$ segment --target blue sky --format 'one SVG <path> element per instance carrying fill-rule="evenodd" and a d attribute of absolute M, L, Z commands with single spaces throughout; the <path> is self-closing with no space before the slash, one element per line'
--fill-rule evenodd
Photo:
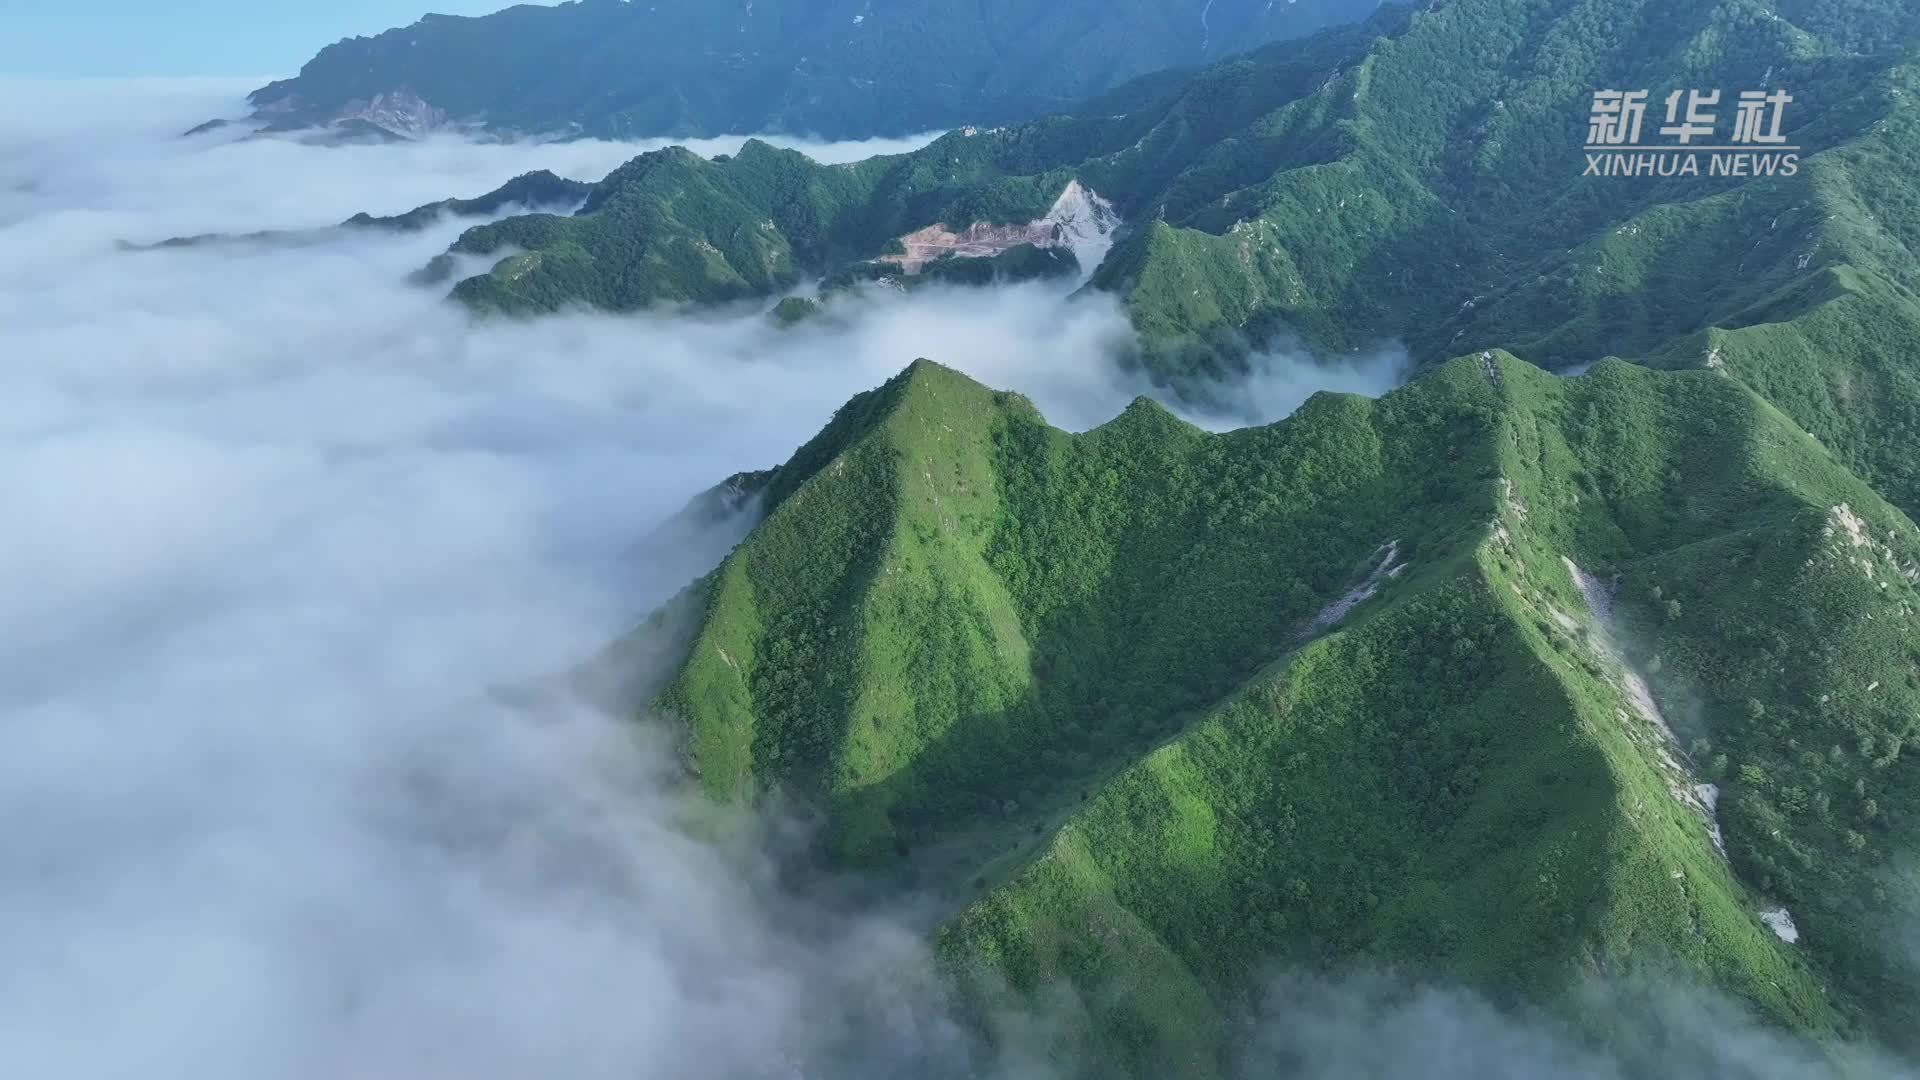
<path fill-rule="evenodd" d="M 312 0 L 290 4 L 263 0 L 0 0 L 0 75 L 75 77 L 150 76 L 288 76 L 321 47 L 339 39 L 409 24 L 428 11 L 450 14 L 479 14 L 510 5 L 514 0 Z"/>

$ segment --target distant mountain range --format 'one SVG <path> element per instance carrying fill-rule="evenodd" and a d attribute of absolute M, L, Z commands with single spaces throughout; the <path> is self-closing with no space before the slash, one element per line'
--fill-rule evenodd
<path fill-rule="evenodd" d="M 914 153 L 831 167 L 759 143 L 712 162 L 677 148 L 640 156 L 595 185 L 577 214 L 512 217 L 468 230 L 453 247 L 463 254 L 510 252 L 490 273 L 458 283 L 454 295 L 482 309 L 530 313 L 580 303 L 611 309 L 777 295 L 813 275 L 907 275 L 909 243 L 925 258 L 928 237 L 1000 236 L 956 256 L 1047 245 L 1041 225 L 1071 184 L 1111 207 L 1118 230 L 1090 285 L 1120 294 L 1140 334 L 1142 363 L 1175 381 L 1224 373 L 1277 333 L 1335 352 L 1398 338 L 1423 362 L 1498 347 L 1554 369 L 1618 354 L 1658 365 L 1727 368 L 1764 393 L 1902 507 L 1920 507 L 1920 387 L 1906 351 L 1920 339 L 1920 205 L 1906 195 L 1920 164 L 1920 73 L 1894 42 L 1920 39 L 1920 13 L 1901 5 L 1790 3 L 1801 24 L 1754 0 L 1456 0 L 1432 9 L 1386 8 L 1369 21 L 1230 59 L 1196 74 L 1140 80 L 1070 113 L 998 130 L 961 129 Z M 1648 87 L 1789 88 L 1783 135 L 1799 148 L 1791 175 L 1592 177 L 1583 154 L 1594 87 Z"/>
<path fill-rule="evenodd" d="M 303 230 L 278 230 L 244 234 L 214 233 L 175 237 L 151 244 L 121 243 L 124 250 L 146 250 L 188 247 L 231 242 L 290 244 L 327 238 L 338 229 L 371 229 L 405 233 L 421 231 L 447 218 L 486 217 L 512 210 L 528 212 L 567 211 L 580 205 L 593 188 L 591 184 L 558 176 L 544 169 L 517 176 L 493 191 L 472 199 L 449 198 L 426 204 L 397 215 L 377 216 L 361 211 L 335 226 Z"/>
<path fill-rule="evenodd" d="M 1033 119 L 1149 72 L 1203 63 L 1245 49 L 1364 17 L 1380 0 L 978 0 L 962 4 L 944 0 L 577 0 L 555 6 L 520 5 L 483 17 L 426 16 L 414 25 L 330 45 L 305 65 L 297 77 L 272 83 L 250 96 L 258 118 L 280 129 L 349 124 L 408 136 L 451 125 L 503 133 L 624 138 L 776 132 L 827 138 L 865 137 Z"/>

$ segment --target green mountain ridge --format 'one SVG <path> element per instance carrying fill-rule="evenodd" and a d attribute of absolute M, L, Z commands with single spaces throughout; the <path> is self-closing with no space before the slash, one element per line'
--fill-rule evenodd
<path fill-rule="evenodd" d="M 462 236 L 454 250 L 476 256 L 517 249 L 490 274 L 463 282 L 455 296 L 477 307 L 529 314 L 578 304 L 624 311 L 664 302 L 719 302 L 778 293 L 809 276 L 825 276 L 899 252 L 899 239 L 929 226 L 1022 225 L 1045 216 L 1091 154 L 1137 142 L 1154 130 L 1188 122 L 1187 106 L 1166 104 L 1168 77 L 1162 74 L 1088 104 L 1090 120 L 1059 117 L 1013 128 L 967 128 L 950 133 L 919 151 L 830 167 L 751 139 L 738 154 L 709 161 L 678 147 L 641 155 L 604 179 L 581 212 L 567 219 L 546 215 L 504 221 Z M 1372 38 L 1372 29 L 1350 28 L 1312 39 L 1263 74 L 1280 80 L 1264 94 L 1304 93 L 1324 63 Z M 1102 196 L 1110 177 L 1088 184 Z M 1206 121 L 1209 131 L 1232 115 Z"/>
<path fill-rule="evenodd" d="M 469 254 L 521 251 L 455 292 L 475 307 L 529 313 L 582 304 L 611 309 L 777 295 L 806 278 L 877 265 L 916 229 L 1033 222 L 1072 180 L 1112 202 L 1127 226 L 1090 286 L 1119 293 L 1140 336 L 1139 361 L 1180 386 L 1237 370 L 1249 350 L 1282 335 L 1332 355 L 1387 339 L 1405 342 L 1418 363 L 1500 347 L 1554 369 L 1618 355 L 1661 366 L 1723 366 L 1785 410 L 1903 508 L 1920 510 L 1920 389 L 1906 356 L 1920 326 L 1913 257 L 1920 230 L 1906 178 L 1920 160 L 1920 75 L 1902 46 L 1920 36 L 1920 15 L 1878 0 L 1763 5 L 1754 0 L 1454 0 L 1420 9 L 1385 9 L 1366 23 L 1264 48 L 1179 79 L 1159 76 L 1068 114 L 1003 130 L 955 132 L 916 153 L 831 168 L 752 144 L 735 158 L 708 163 L 676 150 L 642 158 L 605 179 L 582 215 L 510 219 L 470 232 L 455 247 Z M 1595 87 L 1787 87 L 1787 135 L 1804 148 L 1791 177 L 1585 178 L 1581 150 Z"/>
<path fill-rule="evenodd" d="M 126 251 L 193 247 L 216 243 L 249 242 L 296 243 L 320 240 L 342 229 L 371 229 L 403 233 L 420 232 L 447 218 L 492 216 L 514 208 L 535 211 L 545 208 L 571 207 L 582 202 L 593 188 L 591 184 L 558 176 L 547 170 L 537 170 L 517 176 L 490 192 L 473 198 L 449 198 L 429 203 L 400 214 L 380 216 L 359 212 L 334 226 L 316 229 L 263 231 L 245 234 L 210 233 L 169 238 L 152 244 L 120 244 Z M 442 279 L 451 268 L 451 258 L 434 264 Z"/>
<path fill-rule="evenodd" d="M 1582 973 L 1676 972 L 1745 1000 L 1773 1022 L 1814 1034 L 1908 1037 L 1912 976 L 1880 941 L 1907 901 L 1889 892 L 1890 859 L 1913 843 L 1915 789 L 1902 749 L 1920 715 L 1920 655 L 1913 643 L 1920 532 L 1787 418 L 1721 371 L 1658 372 L 1613 361 L 1566 380 L 1499 352 L 1452 360 L 1378 401 L 1323 393 L 1275 425 L 1211 436 L 1146 401 L 1081 436 L 1050 429 L 1029 403 L 924 361 L 848 405 L 762 487 L 765 518 L 683 602 L 703 613 L 652 707 L 680 729 L 687 763 L 712 798 L 751 801 L 779 791 L 822 808 L 828 856 L 948 897 L 952 914 L 936 934 L 943 962 L 984 1004 L 1036 1008 L 1065 984 L 1087 1005 L 1053 1048 L 1084 1075 L 1213 1075 L 1223 1060 L 1226 1025 L 1268 963 L 1389 962 L 1518 1002 L 1556 1001 Z M 1799 926 L 1798 944 L 1781 941 L 1759 915 L 1783 906 Z"/>
<path fill-rule="evenodd" d="M 1008 0 L 961 5 L 909 0 L 876 6 L 867 0 L 753 0 L 752 4 L 668 0 L 642 5 L 616 0 L 580 0 L 556 5 L 517 5 L 480 18 L 430 14 L 410 26 L 334 43 L 305 64 L 297 77 L 271 83 L 250 95 L 256 118 L 282 128 L 355 123 L 409 135 L 445 126 L 472 126 L 516 134 L 575 134 L 619 138 L 773 132 L 840 138 L 1027 120 L 1153 71 L 1203 62 L 1251 45 L 1300 35 L 1365 16 L 1379 0 L 1214 0 L 1201 6 L 1176 0 L 1070 1 L 1039 6 Z"/>
<path fill-rule="evenodd" d="M 1072 1075 L 1218 1076 L 1266 971 L 1374 965 L 1465 986 L 1504 1006 L 1576 1012 L 1583 980 L 1651 977 L 1707 986 L 1809 1039 L 1879 1041 L 1913 1057 L 1917 970 L 1893 942 L 1920 907 L 1898 876 L 1920 820 L 1908 743 L 1920 732 L 1920 495 L 1913 164 L 1920 159 L 1914 10 L 1878 0 L 1450 0 L 1124 87 L 1069 114 L 998 130 L 960 129 L 913 153 L 830 167 L 756 141 L 712 161 L 678 148 L 638 156 L 587 191 L 577 214 L 512 216 L 464 232 L 451 253 L 499 258 L 452 292 L 478 311 L 513 313 L 770 299 L 806 282 L 900 276 L 932 250 L 931 276 L 1045 271 L 1069 229 L 1054 218 L 1067 193 L 1127 223 L 1088 286 L 1119 294 L 1140 336 L 1136 361 L 1175 385 L 1204 385 L 1283 333 L 1327 355 L 1386 338 L 1405 341 L 1425 370 L 1382 399 L 1321 393 L 1280 424 L 1211 435 L 1146 399 L 1081 435 L 1053 429 L 1030 403 L 923 360 L 852 402 L 784 465 L 734 478 L 688 520 L 757 500 L 761 517 L 729 556 L 595 672 L 624 706 L 671 725 L 698 787 L 721 803 L 800 802 L 820 815 L 822 860 L 935 899 L 937 955 L 979 1017 L 1057 1013 L 1047 1056 Z M 1590 95 L 1604 87 L 1790 89 L 1794 168 L 1755 178 L 1581 176 Z"/>
<path fill-rule="evenodd" d="M 610 310 L 629 310 L 669 302 L 715 303 L 775 295 L 802 282 L 898 251 L 897 239 L 934 221 L 1030 221 L 1044 216 L 1072 179 L 1066 172 L 991 179 L 996 135 L 955 133 L 933 143 L 937 155 L 875 158 L 849 165 L 821 166 L 800 153 L 750 139 L 737 154 L 708 160 L 679 147 L 644 154 L 598 183 L 577 215 L 513 217 L 469 230 L 453 244 L 453 253 L 482 256 L 517 250 L 486 273 L 456 284 L 453 296 L 477 309 L 524 313 L 584 305 Z"/>

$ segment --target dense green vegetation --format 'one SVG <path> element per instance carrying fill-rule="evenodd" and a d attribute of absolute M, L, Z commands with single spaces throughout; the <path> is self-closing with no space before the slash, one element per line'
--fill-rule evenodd
<path fill-rule="evenodd" d="M 709 160 L 677 147 L 641 155 L 597 184 L 577 215 L 512 217 L 467 231 L 454 246 L 454 251 L 482 255 L 518 249 L 489 273 L 460 283 L 454 295 L 482 309 L 537 312 L 579 303 L 619 311 L 667 301 L 715 302 L 765 296 L 837 267 L 842 271 L 894 249 L 893 240 L 931 221 L 1027 222 L 1043 216 L 1071 177 L 1059 171 L 1009 177 L 1001 164 L 1004 136 L 955 133 L 934 142 L 931 154 L 877 158 L 844 166 L 823 166 L 796 152 L 749 140 L 738 154 Z M 868 263 L 863 272 L 878 273 L 884 268 Z"/>
<path fill-rule="evenodd" d="M 1064 115 L 1008 129 L 948 137 L 917 153 L 830 169 L 754 147 L 729 162 L 703 163 L 685 154 L 643 158 L 607 179 L 581 217 L 502 222 L 462 239 L 461 249 L 489 253 L 511 243 L 529 251 L 461 289 L 466 300 L 516 310 L 543 310 L 577 302 L 624 309 L 664 300 L 724 300 L 779 292 L 806 275 L 859 275 L 900 236 L 925 224 L 1030 221 L 1071 177 L 1115 202 L 1132 226 L 1092 282 L 1122 295 L 1141 337 L 1140 360 L 1169 380 L 1228 372 L 1268 336 L 1284 331 L 1330 352 L 1401 339 L 1421 362 L 1501 346 L 1551 369 L 1618 354 L 1673 367 L 1723 366 L 1787 412 L 1899 505 L 1920 510 L 1920 385 L 1907 361 L 1920 321 L 1912 250 L 1920 243 L 1920 209 L 1906 181 L 1920 165 L 1920 72 L 1899 45 L 1913 40 L 1916 17 L 1903 6 L 1859 0 L 1767 5 L 1747 0 L 1454 0 L 1420 9 L 1387 8 L 1366 23 L 1268 47 L 1188 76 L 1154 76 Z M 1784 133 L 1804 149 L 1794 176 L 1585 177 L 1581 150 L 1595 87 L 1719 87 L 1728 95 L 1764 84 L 1792 92 Z"/>
<path fill-rule="evenodd" d="M 459 240 L 454 250 L 482 255 L 515 250 L 489 273 L 460 284 L 455 296 L 483 310 L 546 311 L 579 304 L 620 311 L 671 301 L 720 302 L 778 293 L 806 276 L 830 276 L 841 281 L 888 272 L 872 260 L 896 250 L 898 238 L 930 224 L 1025 223 L 1041 217 L 1091 156 L 1135 143 L 1160 128 L 1190 126 L 1187 109 L 1209 112 L 1201 139 L 1219 138 L 1249 109 L 1213 99 L 1168 107 L 1163 75 L 1088 104 L 1089 118 L 1057 117 L 1017 128 L 955 130 L 918 152 L 829 167 L 753 139 L 737 154 L 705 160 L 679 147 L 641 155 L 605 178 L 573 217 L 537 215 L 476 228 Z M 1374 29 L 1355 28 L 1318 39 L 1259 74 L 1263 94 L 1304 93 L 1326 63 L 1372 38 Z M 961 280 L 1031 275 L 1054 268 L 1002 260 L 999 268 L 940 267 Z M 1156 153 L 1155 162 L 1175 161 L 1206 143 L 1198 140 Z M 1163 164 L 1143 164 L 1120 171 L 1145 181 L 1167 170 Z"/>
<path fill-rule="evenodd" d="M 821 812 L 824 855 L 943 897 L 939 955 L 981 1008 L 1077 1000 L 1052 1050 L 1087 1075 L 1210 1075 L 1266 964 L 1314 967 L 1361 959 L 1472 986 L 1504 1004 L 1562 1002 L 1580 978 L 1660 971 L 1724 989 L 1775 1023 L 1822 1037 L 1869 1036 L 1916 1053 L 1916 974 L 1888 938 L 1920 912 L 1902 866 L 1920 825 L 1911 743 L 1920 732 L 1920 400 L 1917 163 L 1915 14 L 1878 0 L 1451 0 L 1121 89 L 1070 114 L 1003 130 L 955 132 L 916 153 L 831 168 L 757 142 L 711 162 L 679 149 L 641 156 L 592 188 L 578 215 L 515 217 L 467 232 L 456 251 L 514 254 L 455 292 L 477 307 L 519 312 L 773 297 L 817 276 L 826 290 L 893 273 L 879 258 L 922 226 L 1032 221 L 1072 179 L 1113 200 L 1133 226 L 1092 281 L 1123 296 L 1140 335 L 1139 360 L 1171 380 L 1224 372 L 1281 329 L 1332 352 L 1397 337 L 1428 370 L 1382 400 L 1321 394 L 1282 424 L 1212 436 L 1145 400 L 1084 435 L 1053 430 L 1029 404 L 924 361 L 850 404 L 788 463 L 735 485 L 761 498 L 764 519 L 680 604 L 697 615 L 650 705 L 680 728 L 687 762 L 715 799 L 795 799 Z M 1581 176 L 1590 93 L 1607 86 L 1791 90 L 1787 134 L 1806 149 L 1795 173 L 1756 178 Z M 1029 245 L 990 259 L 935 260 L 921 279 L 987 280 L 1072 269 Z M 1798 928 L 1788 941 L 1760 917 L 1784 909 Z M 819 305 L 793 299 L 775 317 L 807 318 Z"/>
<path fill-rule="evenodd" d="M 573 133 L 612 137 L 701 136 L 778 131 L 843 139 L 1028 120 L 1151 71 L 1204 62 L 1254 45 L 1297 36 L 1366 15 L 1377 0 L 1216 0 L 1204 7 L 1179 0 L 1072 0 L 1037 6 L 1024 0 L 985 0 L 968 4 L 907 0 L 876 6 L 865 0 L 758 0 L 748 5 L 679 0 L 629 4 L 621 0 L 579 0 L 554 6 L 520 5 L 478 19 L 430 14 L 411 26 L 328 46 L 303 67 L 298 77 L 269 84 L 251 95 L 260 116 L 287 127 L 361 116 L 379 96 L 411 92 L 449 121 L 510 132 Z"/>
<path fill-rule="evenodd" d="M 1469 983 L 1507 1002 L 1552 1001 L 1585 972 L 1677 971 L 1744 998 L 1773 1021 L 1810 1032 L 1909 1037 L 1914 999 L 1896 958 L 1875 944 L 1901 905 L 1892 857 L 1915 840 L 1913 756 L 1900 754 L 1920 713 L 1920 653 L 1913 644 L 1920 532 L 1805 433 L 1724 371 L 1662 372 L 1610 361 L 1577 380 L 1551 376 L 1502 352 L 1450 361 L 1380 401 L 1321 394 L 1282 424 L 1209 436 L 1145 400 L 1082 436 L 1050 429 L 1028 404 L 924 361 L 850 404 L 790 462 L 758 480 L 766 517 L 694 594 L 704 613 L 655 706 L 683 728 L 688 762 L 716 798 L 786 794 L 821 806 L 832 858 L 904 875 L 955 905 L 938 939 L 947 965 L 988 1004 L 1044 1000 L 1064 980 L 1087 1006 L 1053 1049 L 1090 1075 L 1211 1075 L 1227 1028 L 1269 964 L 1371 959 Z M 1804 936 L 1788 945 L 1758 915 L 1784 904 Z M 1591 610 L 1570 565 L 1602 591 Z M 1717 819 L 1694 790 L 1719 784 Z"/>

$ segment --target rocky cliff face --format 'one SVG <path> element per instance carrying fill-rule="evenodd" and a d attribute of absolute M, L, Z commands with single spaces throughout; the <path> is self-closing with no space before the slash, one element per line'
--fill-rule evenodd
<path fill-rule="evenodd" d="M 1075 181 L 1069 183 L 1045 216 L 1025 224 L 998 225 L 979 221 L 958 232 L 943 224 L 931 225 L 900 237 L 903 253 L 884 257 L 882 261 L 893 263 L 910 275 L 919 273 L 930 262 L 943 257 L 978 258 L 995 256 L 1024 244 L 1043 249 L 1071 249 L 1084 273 L 1092 273 L 1112 246 L 1112 234 L 1121 221 L 1112 203 Z"/>
<path fill-rule="evenodd" d="M 376 94 L 369 99 L 350 101 L 332 118 L 334 122 L 358 120 L 373 124 L 396 134 L 417 138 L 447 124 L 448 116 L 444 110 L 434 107 L 410 90 L 402 88 L 391 92 Z"/>
<path fill-rule="evenodd" d="M 429 103 L 410 89 L 402 87 L 347 101 L 335 107 L 316 105 L 293 93 L 265 100 L 256 100 L 254 119 L 265 123 L 269 130 L 290 130 L 306 128 L 325 128 L 357 124 L 369 125 L 391 135 L 407 138 L 418 138 L 449 125 L 450 120 L 448 112 Z"/>

